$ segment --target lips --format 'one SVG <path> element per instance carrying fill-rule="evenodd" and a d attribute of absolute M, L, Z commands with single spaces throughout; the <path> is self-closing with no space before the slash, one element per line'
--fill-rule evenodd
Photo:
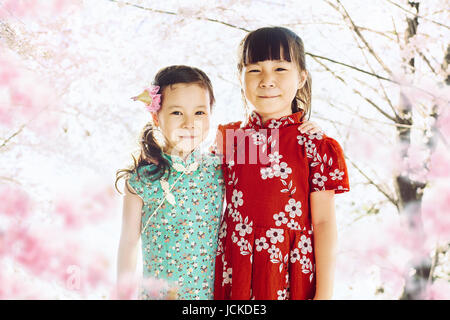
<path fill-rule="evenodd" d="M 281 95 L 261 95 L 257 97 L 260 97 L 258 98 L 267 99 L 276 98 L 280 96 Z"/>

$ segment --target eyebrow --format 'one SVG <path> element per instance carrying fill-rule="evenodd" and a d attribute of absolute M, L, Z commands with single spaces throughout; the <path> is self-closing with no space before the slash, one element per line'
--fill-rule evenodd
<path fill-rule="evenodd" d="M 277 60 L 270 60 L 273 61 L 276 63 L 288 63 L 292 62 L 292 61 L 276 59 Z M 248 65 L 246 66 L 251 65 L 255 65 L 261 62 L 264 62 L 262 61 L 257 61 L 255 62 L 246 64 Z"/>
<path fill-rule="evenodd" d="M 168 109 L 183 108 L 182 106 L 174 105 L 170 105 L 172 106 L 168 106 Z M 194 109 L 201 108 L 207 108 L 207 106 L 205 105 L 200 105 L 193 108 L 196 108 Z"/>

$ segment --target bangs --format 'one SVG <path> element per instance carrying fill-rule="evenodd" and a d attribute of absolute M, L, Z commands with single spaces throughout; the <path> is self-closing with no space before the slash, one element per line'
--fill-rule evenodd
<path fill-rule="evenodd" d="M 285 60 L 290 62 L 292 61 L 290 40 L 287 34 L 282 30 L 274 28 L 263 28 L 254 32 L 247 37 L 243 45 L 242 52 L 243 61 L 243 66 L 267 60 Z"/>

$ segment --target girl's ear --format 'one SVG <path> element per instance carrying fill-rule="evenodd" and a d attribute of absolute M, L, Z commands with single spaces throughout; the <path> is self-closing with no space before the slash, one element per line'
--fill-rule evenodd
<path fill-rule="evenodd" d="M 151 114 L 152 116 L 153 122 L 155 126 L 159 126 L 159 122 L 158 119 L 157 114 L 152 112 Z"/>
<path fill-rule="evenodd" d="M 300 73 L 300 78 L 299 85 L 298 89 L 304 88 L 303 87 L 305 84 L 308 76 L 308 72 L 306 70 L 302 70 Z"/>

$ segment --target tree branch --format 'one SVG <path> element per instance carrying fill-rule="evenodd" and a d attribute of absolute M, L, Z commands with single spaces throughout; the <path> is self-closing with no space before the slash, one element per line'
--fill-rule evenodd
<path fill-rule="evenodd" d="M 20 128 L 9 137 L 3 140 L 5 141 L 0 145 L 0 149 L 4 148 L 14 137 L 21 133 L 24 128 L 25 128 L 26 124 L 24 124 L 20 126 Z"/>
<path fill-rule="evenodd" d="M 172 15 L 179 15 L 179 13 L 171 11 L 162 10 L 145 7 L 125 1 L 115 0 L 110 0 L 108 1 L 116 3 L 119 5 L 126 5 L 135 7 L 140 9 L 145 10 L 152 12 L 165 14 Z M 220 20 L 208 18 L 200 17 L 193 17 L 194 19 L 199 20 L 203 20 L 212 22 L 220 24 L 237 29 L 247 32 L 251 31 L 250 30 L 231 24 Z"/>
<path fill-rule="evenodd" d="M 397 82 L 391 79 L 384 77 L 372 72 L 364 70 L 354 66 L 341 62 L 325 57 L 306 52 L 305 53 L 305 54 L 312 57 L 313 58 L 324 60 L 331 62 L 335 64 L 341 65 L 346 67 L 363 73 L 377 78 L 383 80 L 398 84 L 397 83 Z"/>
<path fill-rule="evenodd" d="M 352 91 L 357 94 L 365 100 L 374 107 L 383 115 L 390 120 L 394 122 L 396 122 L 396 118 L 390 115 L 370 99 L 362 95 L 357 89 L 353 88 Z M 346 81 L 341 77 L 337 75 L 330 69 L 324 64 L 320 61 L 315 60 L 323 67 L 334 76 L 346 85 L 347 85 Z"/>
<path fill-rule="evenodd" d="M 353 21 L 349 14 L 343 5 L 339 0 L 336 0 L 339 5 L 342 9 L 343 13 L 340 12 L 339 8 L 338 8 L 327 0 L 326 2 L 340 13 L 343 15 L 344 19 L 349 21 L 351 25 L 352 29 L 364 44 L 369 51 L 372 55 L 387 73 L 391 76 L 392 72 L 382 60 L 375 52 L 371 46 L 362 34 L 359 29 Z"/>
<path fill-rule="evenodd" d="M 388 2 L 393 5 L 410 14 L 419 18 L 429 21 L 445 28 L 450 29 L 450 27 L 444 24 L 433 20 L 417 14 L 412 12 L 407 9 L 404 8 L 398 4 L 390 0 L 385 0 Z M 439 13 L 439 11 L 435 12 L 433 13 Z M 445 11 L 445 9 L 444 9 L 441 11 Z"/>
<path fill-rule="evenodd" d="M 345 156 L 345 157 L 352 165 L 354 167 L 359 171 L 362 176 L 366 178 L 368 182 L 377 188 L 400 212 L 399 204 L 398 201 L 391 196 L 385 191 L 376 183 L 368 176 L 346 155 Z"/>

